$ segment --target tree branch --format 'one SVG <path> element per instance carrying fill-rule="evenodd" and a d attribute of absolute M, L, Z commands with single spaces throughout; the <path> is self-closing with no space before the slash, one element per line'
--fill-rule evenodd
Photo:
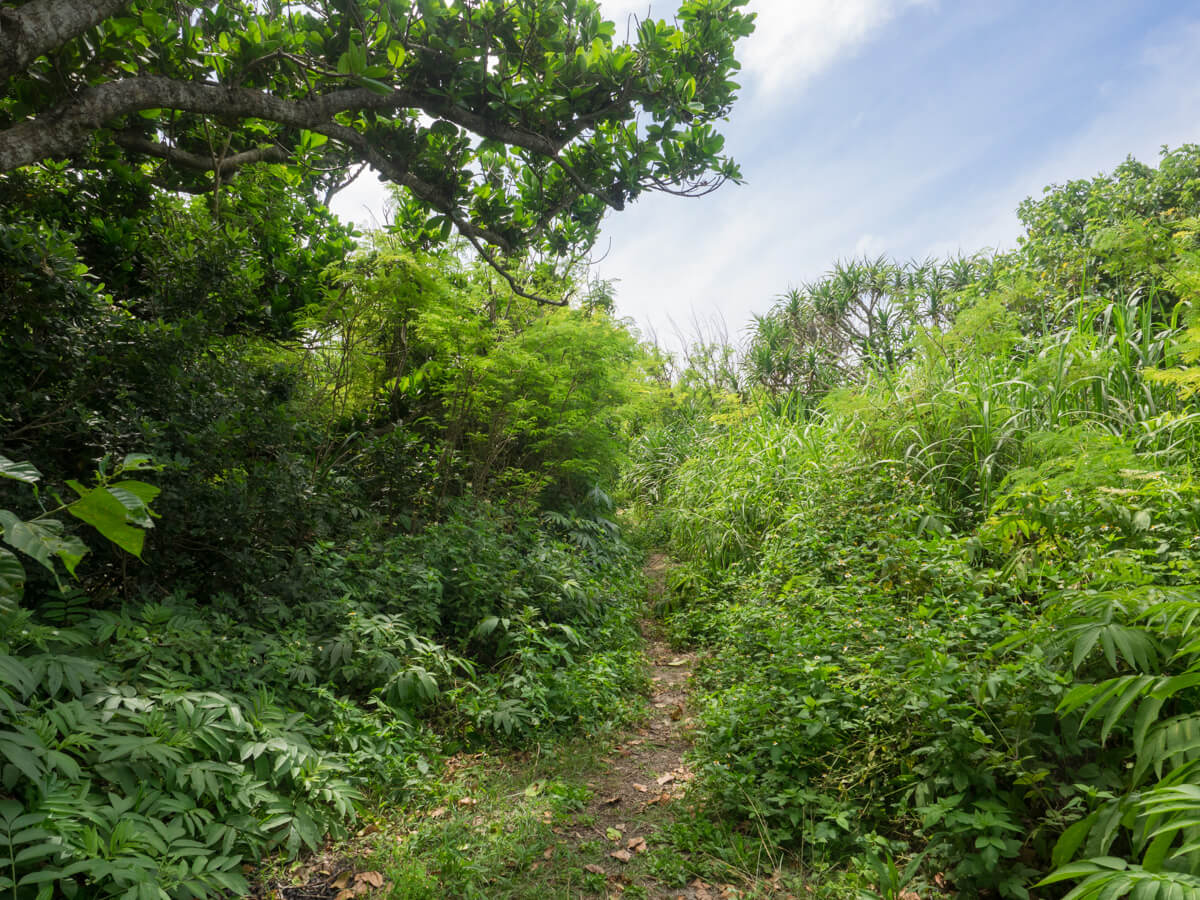
<path fill-rule="evenodd" d="M 178 167 L 204 173 L 210 172 L 223 177 L 231 174 L 244 166 L 259 162 L 284 163 L 293 156 L 290 152 L 278 146 L 267 146 L 241 152 L 215 160 L 212 156 L 196 154 L 128 132 L 114 133 L 114 142 L 126 149 L 163 159 Z"/>
<path fill-rule="evenodd" d="M 473 246 L 486 263 L 506 281 L 514 294 L 544 305 L 567 306 L 567 300 L 557 301 L 525 291 L 483 242 L 498 246 L 505 252 L 511 252 L 511 245 L 504 237 L 491 230 L 476 225 L 468 220 L 451 200 L 435 187 L 397 164 L 374 148 L 366 137 L 353 129 L 340 125 L 330 125 L 312 129 L 357 150 L 367 162 L 389 180 L 408 188 L 413 194 L 449 217 L 455 227 Z"/>
<path fill-rule="evenodd" d="M 256 89 L 148 75 L 127 78 L 90 87 L 49 111 L 0 131 L 0 172 L 73 153 L 84 146 L 89 136 L 120 117 L 147 109 L 167 109 L 228 119 L 254 118 L 320 133 L 347 145 L 390 180 L 409 189 L 416 196 L 446 215 L 518 295 L 544 304 L 561 306 L 566 304 L 526 292 L 484 245 L 484 241 L 510 253 L 512 244 L 496 231 L 471 223 L 452 198 L 376 149 L 363 133 L 333 121 L 336 114 L 351 111 L 391 112 L 416 108 L 481 136 L 525 149 L 549 159 L 562 168 L 579 189 L 594 194 L 618 209 L 622 205 L 604 192 L 588 187 L 559 155 L 565 144 L 584 129 L 578 122 L 563 139 L 556 139 L 510 124 L 440 98 L 398 88 L 384 95 L 364 88 L 339 89 L 304 99 L 288 99 Z M 120 147 L 158 157 L 192 171 L 213 172 L 219 182 L 221 175 L 258 160 L 282 161 L 290 156 L 279 147 L 257 148 L 217 161 L 127 132 L 117 131 L 113 139 Z M 68 0 L 46 0 L 46 7 L 70 7 Z M 96 7 L 111 10 L 118 0 L 107 0 Z"/>
<path fill-rule="evenodd" d="M 121 11 L 131 0 L 93 0 L 87 3 L 76 0 L 35 0 L 15 8 L 0 8 L 0 85 L 24 69 L 37 57 L 50 52 Z"/>
<path fill-rule="evenodd" d="M 510 242 L 493 230 L 474 225 L 463 216 L 453 201 L 435 186 L 421 178 L 375 148 L 366 136 L 348 126 L 331 124 L 313 127 L 312 130 L 353 148 L 363 159 L 390 181 L 407 188 L 417 197 L 451 218 L 457 228 L 469 239 L 486 241 L 499 247 L 505 252 L 511 252 Z"/>
<path fill-rule="evenodd" d="M 349 111 L 393 112 L 398 109 L 417 108 L 486 137 L 553 158 L 561 149 L 562 143 L 531 131 L 515 127 L 449 102 L 398 88 L 383 96 L 365 88 L 340 89 L 308 99 L 291 100 L 251 88 L 233 87 L 206 82 L 186 82 L 160 76 L 139 76 L 101 84 L 87 89 L 52 110 L 0 132 L 0 173 L 49 158 L 66 156 L 81 147 L 89 134 L 115 118 L 145 109 L 168 109 L 237 119 L 256 118 L 288 126 L 311 129 L 331 121 L 337 113 Z"/>

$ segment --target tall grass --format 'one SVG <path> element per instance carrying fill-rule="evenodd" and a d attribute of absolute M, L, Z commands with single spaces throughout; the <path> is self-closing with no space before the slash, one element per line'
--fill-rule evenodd
<path fill-rule="evenodd" d="M 738 410 L 718 410 L 706 427 L 660 435 L 641 472 L 677 555 L 706 601 L 676 613 L 677 633 L 712 642 L 715 655 L 699 739 L 708 785 L 720 809 L 768 820 L 772 838 L 815 846 L 924 851 L 962 894 L 1026 897 L 1033 881 L 1079 853 L 1130 857 L 1128 879 L 1109 878 L 1102 862 L 1073 870 L 1092 887 L 1143 896 L 1177 896 L 1183 881 L 1157 878 L 1163 867 L 1200 876 L 1197 836 L 1200 804 L 1171 794 L 1144 765 L 1135 773 L 1125 764 L 1151 733 L 1181 760 L 1196 756 L 1197 640 L 1193 584 L 1200 582 L 1200 411 L 1189 388 L 1200 354 L 1182 321 L 1200 281 L 1192 261 L 1200 227 L 1172 205 L 1148 214 L 1137 193 L 1154 174 L 1132 165 L 1120 175 L 1137 183 L 1133 194 L 1078 183 L 1022 208 L 1032 231 L 1022 251 L 998 260 L 951 302 L 960 312 L 951 327 L 918 334 L 903 363 L 858 371 L 839 391 L 767 393 Z M 1189 621 L 1166 637 L 1147 619 L 1163 610 L 1092 602 L 1095 598 L 1156 597 L 1186 588 Z M 1174 188 L 1153 193 L 1156 203 L 1193 203 Z M 1200 148 L 1189 148 L 1189 171 L 1200 171 Z M 1166 815 L 1159 798 L 1196 818 Z M 1154 815 L 1171 824 L 1156 842 Z M 1119 224 L 1136 207 L 1136 228 Z"/>

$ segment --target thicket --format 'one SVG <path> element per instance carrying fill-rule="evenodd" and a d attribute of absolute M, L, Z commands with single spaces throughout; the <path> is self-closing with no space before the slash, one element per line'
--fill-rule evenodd
<path fill-rule="evenodd" d="M 245 866 L 275 851 L 294 854 L 345 832 L 364 801 L 385 802 L 418 794 L 447 751 L 596 728 L 627 713 L 642 680 L 633 619 L 640 575 L 616 528 L 605 487 L 617 476 L 625 429 L 645 413 L 646 358 L 634 335 L 598 302 L 558 310 L 517 297 L 496 273 L 453 247 L 419 250 L 393 236 L 358 238 L 272 166 L 245 172 L 215 198 L 163 193 L 132 168 L 125 179 L 49 165 L 0 177 L 0 529 L 0 894 L 22 897 L 202 897 L 246 892 Z M 558 279 L 538 285 L 560 299 L 584 286 Z"/>
<path fill-rule="evenodd" d="M 748 347 L 714 380 L 741 387 L 722 402 L 685 405 L 637 439 L 627 481 L 643 528 L 666 536 L 681 565 L 665 605 L 677 638 L 712 648 L 703 670 L 696 761 L 709 807 L 812 864 L 852 863 L 890 897 L 907 886 L 967 895 L 1046 896 L 1070 886 L 1072 897 L 1200 896 L 1200 640 L 1197 335 L 1192 316 L 1200 280 L 1200 146 L 1165 152 L 1157 168 L 1129 160 L 1107 176 L 1055 186 L 1019 207 L 1025 234 L 1014 252 L 941 262 L 846 261 L 817 283 L 792 290 L 752 326 Z"/>

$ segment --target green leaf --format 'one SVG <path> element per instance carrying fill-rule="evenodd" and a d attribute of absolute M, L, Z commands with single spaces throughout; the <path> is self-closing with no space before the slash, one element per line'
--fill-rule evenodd
<path fill-rule="evenodd" d="M 132 453 L 126 455 L 123 460 L 120 469 L 123 471 L 137 471 L 157 468 L 154 464 L 151 456 L 146 454 Z"/>
<path fill-rule="evenodd" d="M 1053 850 L 1052 857 L 1053 864 L 1060 867 L 1069 862 L 1094 824 L 1096 816 L 1092 814 L 1076 822 L 1066 829 L 1060 837 Z"/>
<path fill-rule="evenodd" d="M 140 559 L 145 535 L 141 529 L 128 524 L 129 512 L 124 504 L 105 488 L 99 487 L 87 491 L 77 500 L 67 507 L 69 513 L 92 526 L 106 538 Z M 77 482 L 68 482 L 76 491 L 81 490 Z"/>
<path fill-rule="evenodd" d="M 477 637 L 484 637 L 492 633 L 500 624 L 500 618 L 495 616 L 489 616 L 480 621 L 473 631 L 473 635 Z"/>
<path fill-rule="evenodd" d="M 16 863 L 23 863 L 55 855 L 62 850 L 62 846 L 52 843 L 46 842 L 27 847 L 18 853 L 15 860 Z M 26 880 L 30 877 L 26 876 L 20 883 L 33 883 Z M 51 836 L 48 832 L 40 832 L 47 837 Z"/>
<path fill-rule="evenodd" d="M 328 136 L 319 133 L 306 130 L 302 130 L 300 134 L 300 142 L 302 147 L 306 150 L 310 150 L 318 148 L 328 142 Z"/>
<path fill-rule="evenodd" d="M 346 52 L 341 55 L 337 64 L 337 70 L 339 74 L 357 76 L 362 75 L 367 67 L 366 50 L 360 45 L 352 42 Z"/>
<path fill-rule="evenodd" d="M 58 555 L 68 570 L 73 573 L 76 565 L 88 551 L 85 545 L 76 538 L 62 535 L 62 523 L 52 519 L 47 520 L 23 522 L 8 510 L 0 510 L 0 525 L 4 530 L 4 541 L 16 549 L 36 560 L 54 574 L 53 556 Z"/>
<path fill-rule="evenodd" d="M 390 85 L 373 78 L 364 77 L 359 80 L 362 85 L 373 92 L 382 96 L 386 96 L 392 93 L 393 89 Z"/>
<path fill-rule="evenodd" d="M 0 454 L 0 477 L 16 480 L 31 484 L 35 483 L 41 478 L 41 474 L 30 462 L 15 462 Z"/>
<path fill-rule="evenodd" d="M 14 554 L 0 547 L 0 597 L 6 597 L 21 598 L 25 582 L 25 574 L 24 569 L 19 560 Z"/>
<path fill-rule="evenodd" d="M 134 523 L 144 528 L 153 528 L 152 518 L 154 514 L 148 505 L 162 492 L 160 488 L 140 481 L 124 480 L 108 486 L 107 490 L 125 507 Z"/>
<path fill-rule="evenodd" d="M 0 736 L 0 756 L 28 777 L 32 782 L 40 784 L 45 773 L 43 768 L 38 758 L 29 747 L 16 743 L 12 740 L 5 740 L 4 736 Z M 21 737 L 9 731 L 6 735 L 15 738 Z"/>

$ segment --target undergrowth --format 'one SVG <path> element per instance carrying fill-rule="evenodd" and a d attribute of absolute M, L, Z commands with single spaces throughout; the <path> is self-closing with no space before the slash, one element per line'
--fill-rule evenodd
<path fill-rule="evenodd" d="M 319 545 L 300 551 L 273 593 L 252 602 L 219 595 L 202 603 L 184 593 L 97 610 L 75 593 L 34 613 L 11 605 L 0 614 L 0 743 L 3 754 L 3 887 L 16 893 L 58 890 L 69 896 L 203 896 L 248 889 L 242 866 L 277 850 L 292 855 L 343 835 L 364 805 L 401 801 L 421 792 L 447 752 L 479 745 L 520 743 L 542 736 L 594 729 L 627 716 L 642 684 L 636 618 L 639 581 L 634 555 L 611 536 L 598 543 L 584 525 L 578 526 L 593 544 L 585 553 L 572 540 L 572 521 L 541 523 L 492 505 L 464 504 L 450 519 L 417 535 L 347 548 Z"/>
<path fill-rule="evenodd" d="M 741 365 L 750 389 L 720 405 L 679 404 L 676 420 L 638 445 L 626 480 L 642 530 L 665 535 L 682 564 L 663 603 L 675 641 L 710 648 L 701 673 L 695 764 L 713 821 L 731 823 L 798 867 L 867 872 L 885 897 L 907 890 L 973 896 L 1169 897 L 1195 896 L 1199 886 L 1197 747 L 1200 495 L 1195 476 L 1200 420 L 1189 385 L 1196 358 L 1188 318 L 1196 298 L 1198 152 L 1191 146 L 1166 156 L 1158 170 L 1128 162 L 1112 176 L 1062 186 L 1021 207 L 1027 232 L 1017 252 L 953 265 L 840 264 L 825 280 L 788 294 L 756 326 Z"/>

